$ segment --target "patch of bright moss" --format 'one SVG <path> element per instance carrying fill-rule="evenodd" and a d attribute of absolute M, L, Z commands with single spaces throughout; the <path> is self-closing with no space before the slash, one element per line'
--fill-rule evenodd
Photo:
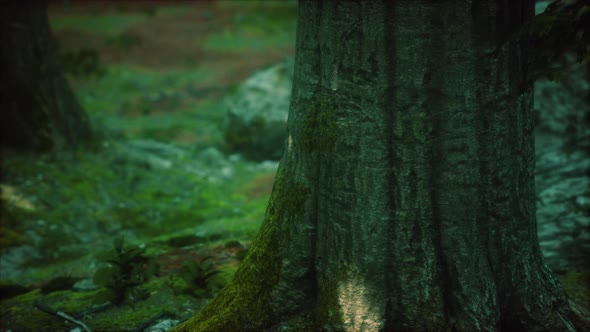
<path fill-rule="evenodd" d="M 64 320 L 36 309 L 33 304 L 37 301 L 57 311 L 61 311 L 82 321 L 93 331 L 133 331 L 150 319 L 159 315 L 183 319 L 176 315 L 187 306 L 198 309 L 202 304 L 186 296 L 175 296 L 169 286 L 166 278 L 158 278 L 145 284 L 146 290 L 150 293 L 150 297 L 144 301 L 138 301 L 130 305 L 110 306 L 80 318 L 80 314 L 95 307 L 105 305 L 100 300 L 103 289 L 88 292 L 62 291 L 55 292 L 45 295 L 36 290 L 0 302 L 0 327 L 20 331 L 44 331 L 51 330 L 61 331 L 70 330 L 76 327 Z"/>
<path fill-rule="evenodd" d="M 74 316 L 81 311 L 94 305 L 94 297 L 97 291 L 87 292 L 78 292 L 64 291 L 56 292 L 46 295 L 41 294 L 39 290 L 35 290 L 25 294 L 0 302 L 0 326 L 5 327 L 9 327 L 13 330 L 35 331 L 46 330 L 66 330 L 73 327 L 63 320 L 34 308 L 34 302 L 39 301 L 48 306 L 58 311 L 61 311 Z"/>

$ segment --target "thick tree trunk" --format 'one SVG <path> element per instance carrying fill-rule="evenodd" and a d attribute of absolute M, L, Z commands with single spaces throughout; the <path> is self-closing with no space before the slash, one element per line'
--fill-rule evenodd
<path fill-rule="evenodd" d="M 261 231 L 232 283 L 200 313 L 179 327 L 178 331 L 204 331 L 276 328 L 280 330 L 316 329 L 362 331 L 392 330 L 409 331 L 518 331 L 557 331 L 584 328 L 584 319 L 571 312 L 566 295 L 544 264 L 537 240 L 535 217 L 533 127 L 531 87 L 526 85 L 526 44 L 500 44 L 533 10 L 531 1 L 479 1 L 465 2 L 447 1 L 320 2 L 300 1 L 294 84 L 285 150 Z"/>
<path fill-rule="evenodd" d="M 57 65 L 54 52 L 54 43 L 47 20 L 46 9 L 42 1 L 26 2 L 10 0 L 0 2 L 0 66 L 1 71 L 0 82 L 0 102 L 2 127 L 0 141 L 3 147 L 22 148 L 29 150 L 42 150 L 72 146 L 90 139 L 91 133 L 86 116 Z"/>

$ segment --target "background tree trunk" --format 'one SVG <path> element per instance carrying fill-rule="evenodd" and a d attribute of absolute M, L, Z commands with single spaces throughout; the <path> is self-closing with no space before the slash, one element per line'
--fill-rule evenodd
<path fill-rule="evenodd" d="M 1 44 L 0 57 L 1 75 L 0 79 L 1 141 L 3 147 L 23 148 L 29 150 L 42 150 L 72 146 L 87 140 L 92 136 L 87 118 L 56 63 L 55 54 L 55 47 L 48 23 L 45 4 L 41 1 L 28 2 L 16 1 L 0 1 L 0 30 Z"/>
<path fill-rule="evenodd" d="M 461 331 L 558 331 L 584 327 L 584 322 L 570 310 L 567 297 L 544 264 L 537 240 L 535 214 L 532 90 L 526 82 L 526 43 L 500 44 L 533 12 L 532 1 L 474 1 L 470 2 L 444 1 L 323 2 L 300 1 L 294 83 L 285 149 L 262 229 L 233 280 L 205 309 L 177 329 L 181 331 L 207 331 L 273 327 L 288 330 L 317 329 L 363 331 L 391 330 L 412 331 L 456 330 Z"/>

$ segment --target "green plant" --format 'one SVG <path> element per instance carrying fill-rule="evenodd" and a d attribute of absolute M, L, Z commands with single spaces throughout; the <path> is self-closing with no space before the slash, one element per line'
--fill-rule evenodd
<path fill-rule="evenodd" d="M 132 247 L 125 244 L 123 238 L 118 238 L 114 240 L 114 252 L 109 253 L 104 261 L 109 264 L 96 272 L 94 276 L 94 280 L 96 284 L 106 287 L 109 291 L 108 296 L 112 303 L 117 305 L 127 301 L 135 301 L 142 300 L 148 297 L 149 293 L 144 289 L 139 287 L 144 283 L 153 275 L 156 273 L 157 267 L 153 259 L 149 257 L 145 256 L 145 249 L 138 247 Z"/>
<path fill-rule="evenodd" d="M 187 293 L 196 297 L 211 297 L 216 291 L 224 286 L 225 280 L 219 276 L 220 272 L 211 261 L 212 256 L 206 256 L 198 261 L 188 262 L 184 263 L 179 275 L 181 282 L 176 284 L 176 289 L 184 293 Z"/>

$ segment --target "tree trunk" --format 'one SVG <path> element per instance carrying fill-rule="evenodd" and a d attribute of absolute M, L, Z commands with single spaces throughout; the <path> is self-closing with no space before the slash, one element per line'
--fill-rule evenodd
<path fill-rule="evenodd" d="M 300 1 L 295 72 L 286 144 L 262 229 L 232 282 L 205 309 L 179 327 L 177 331 L 207 331 L 275 328 L 279 330 L 426 331 L 558 331 L 584 328 L 585 318 L 572 313 L 565 293 L 544 264 L 537 239 L 535 213 L 532 89 L 526 82 L 526 44 L 520 43 L 500 44 L 533 12 L 532 1 L 444 1 L 392 1 L 374 2 Z"/>
<path fill-rule="evenodd" d="M 54 52 L 54 41 L 51 34 L 43 1 L 25 2 L 8 0 L 10 1 L 0 1 L 0 64 L 1 68 L 0 85 L 0 99 L 2 130 L 0 139 L 2 147 L 21 148 L 28 150 L 44 150 L 55 148 L 74 146 L 89 139 L 91 135 L 89 123 L 81 107 L 57 65 Z"/>

